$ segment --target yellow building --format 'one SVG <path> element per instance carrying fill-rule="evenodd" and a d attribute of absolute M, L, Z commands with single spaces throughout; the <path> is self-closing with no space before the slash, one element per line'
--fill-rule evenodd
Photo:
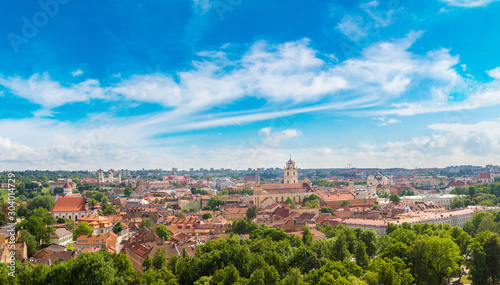
<path fill-rule="evenodd" d="M 1 228 L 0 229 L 0 244 L 4 243 L 8 243 L 11 235 L 10 226 L 5 226 Z M 18 242 L 19 240 L 20 235 L 20 231 L 17 231 L 19 232 L 15 233 L 15 241 Z"/>
<path fill-rule="evenodd" d="M 298 181 L 298 169 L 293 161 L 290 159 L 287 163 L 284 169 L 284 184 L 260 184 L 259 182 L 254 185 L 254 205 L 260 208 L 262 201 L 268 197 L 279 203 L 284 202 L 289 198 L 296 203 L 302 202 L 305 197 L 313 193 L 311 181 L 307 178 L 302 181 Z"/>

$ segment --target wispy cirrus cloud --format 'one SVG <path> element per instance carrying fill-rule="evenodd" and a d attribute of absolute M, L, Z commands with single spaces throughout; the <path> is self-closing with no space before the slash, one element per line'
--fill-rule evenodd
<path fill-rule="evenodd" d="M 491 3 L 499 1 L 497 0 L 441 0 L 439 1 L 444 2 L 451 6 L 463 7 L 466 8 L 481 7 L 485 7 L 489 5 Z"/>
<path fill-rule="evenodd" d="M 342 17 L 342 18 L 336 27 L 341 33 L 345 35 L 351 40 L 356 42 L 369 36 L 379 29 L 386 27 L 394 23 L 394 14 L 400 10 L 396 8 L 400 5 L 389 4 L 385 7 L 382 7 L 378 1 L 370 1 L 361 4 L 360 7 L 364 12 L 360 14 L 348 14 Z"/>
<path fill-rule="evenodd" d="M 367 111 L 365 115 L 410 115 L 425 112 L 436 112 L 450 107 L 449 94 L 462 91 L 469 83 L 457 73 L 456 66 L 459 62 L 458 56 L 451 55 L 448 49 L 437 49 L 420 56 L 407 50 L 421 37 L 422 32 L 411 31 L 407 36 L 397 40 L 377 42 L 364 49 L 360 56 L 340 62 L 324 60 L 325 55 L 310 47 L 310 41 L 306 39 L 280 44 L 272 44 L 262 41 L 257 42 L 239 58 L 230 57 L 223 50 L 199 52 L 199 61 L 194 61 L 192 69 L 172 75 L 159 73 L 134 75 L 109 86 L 101 86 L 96 79 L 88 79 L 79 83 L 63 83 L 51 80 L 47 74 L 36 74 L 27 79 L 16 76 L 0 78 L 0 83 L 12 93 L 43 107 L 44 111 L 36 114 L 50 114 L 48 109 L 76 102 L 87 102 L 94 99 L 112 101 L 124 99 L 133 102 L 155 103 L 167 107 L 163 114 L 147 118 L 142 124 L 155 124 L 164 121 L 182 123 L 182 127 L 201 128 L 245 123 L 305 112 L 333 109 L 346 111 L 378 106 L 383 109 Z M 249 114 L 235 114 L 220 112 L 213 118 L 196 117 L 199 113 L 249 97 L 264 99 L 265 108 L 253 108 Z M 470 94 L 470 98 L 481 98 L 469 108 L 478 108 L 485 105 L 487 97 L 496 97 L 493 84 L 490 88 Z M 493 78 L 498 74 L 496 69 L 488 72 Z M 410 96 L 413 92 L 419 96 Z M 176 129 L 169 124 L 169 129 Z"/>
<path fill-rule="evenodd" d="M 71 84 L 64 86 L 59 82 L 52 80 L 47 73 L 41 74 L 35 73 L 28 80 L 18 76 L 6 77 L 0 77 L 0 84 L 9 89 L 11 93 L 28 100 L 45 108 L 53 108 L 70 103 L 79 102 L 87 102 L 93 99 L 107 99 L 105 95 L 107 88 L 102 88 L 97 80 L 93 79 L 88 79 L 82 82 L 75 84 Z"/>
<path fill-rule="evenodd" d="M 97 157 L 106 157 L 114 161 L 140 163 L 142 158 L 161 165 L 161 160 L 153 151 L 165 141 L 158 134 L 170 134 L 278 119 L 294 115 L 314 112 L 351 114 L 382 117 L 380 125 L 394 124 L 401 120 L 393 115 L 401 116 L 445 110 L 456 103 L 448 101 L 452 92 L 467 90 L 464 98 L 479 98 L 468 108 L 478 108 L 500 103 L 496 68 L 487 72 L 494 80 L 484 85 L 464 78 L 456 70 L 459 66 L 459 57 L 441 48 L 417 55 L 409 50 L 423 32 L 411 32 L 403 38 L 375 43 L 362 50 L 359 56 L 339 62 L 329 60 L 326 54 L 311 47 L 310 41 L 306 39 L 278 44 L 258 41 L 238 57 L 226 49 L 200 52 L 190 68 L 174 74 L 138 74 L 121 79 L 116 83 L 103 86 L 94 78 L 78 83 L 55 82 L 46 74 L 36 74 L 27 79 L 17 76 L 0 78 L 0 84 L 6 88 L 5 92 L 27 99 L 43 108 L 36 114 L 48 116 L 53 108 L 76 102 L 88 102 L 92 100 L 128 102 L 129 106 L 144 103 L 154 103 L 163 106 L 164 110 L 155 114 L 121 117 L 97 112 L 69 125 L 53 119 L 40 119 L 0 121 L 4 137 L 19 142 L 45 157 L 58 160 L 61 164 L 65 159 L 72 162 L 68 167 L 75 169 L 104 164 L 105 160 L 93 161 Z M 300 131 L 286 128 L 277 131 L 265 128 L 260 134 L 264 146 L 254 149 L 263 157 L 287 139 L 300 137 Z M 262 105 L 237 111 L 220 108 L 246 98 L 262 100 Z M 331 151 L 330 147 L 320 146 L 316 151 L 346 162 L 354 162 Z M 359 154 L 367 162 L 366 156 L 377 150 L 375 146 L 370 152 Z M 482 87 L 469 94 L 470 85 Z M 225 151 L 214 150 L 214 160 Z M 46 132 L 58 135 L 41 139 Z M 166 154 L 163 158 L 173 161 L 165 147 Z M 174 153 L 180 154 L 178 149 L 169 149 Z M 33 137 L 37 138 L 37 144 L 26 143 L 34 141 Z M 395 143 L 385 148 L 401 146 Z M 348 155 L 357 156 L 352 149 Z M 21 135 L 16 129 L 26 130 Z M 101 123 L 112 127 L 103 128 Z M 198 149 L 200 154 L 207 149 Z M 144 150 L 143 145 L 152 146 Z"/>
<path fill-rule="evenodd" d="M 364 21 L 362 17 L 358 15 L 357 16 L 345 15 L 337 25 L 337 29 L 346 36 L 353 41 L 357 41 L 368 35 L 367 34 L 367 29 L 364 25 Z"/>

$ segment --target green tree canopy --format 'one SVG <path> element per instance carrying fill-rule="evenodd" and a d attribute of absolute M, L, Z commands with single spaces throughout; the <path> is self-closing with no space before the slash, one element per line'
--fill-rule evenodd
<path fill-rule="evenodd" d="M 126 188 L 125 186 L 124 193 L 124 195 L 128 197 L 130 197 L 130 196 L 133 192 L 133 190 L 131 186 L 129 184 Z"/>
<path fill-rule="evenodd" d="M 207 203 L 207 207 L 208 206 L 212 209 L 214 209 L 222 205 L 224 205 L 227 203 L 218 197 L 216 195 L 215 197 L 211 197 Z"/>
<path fill-rule="evenodd" d="M 401 202 L 400 201 L 400 197 L 396 194 L 391 194 L 389 197 L 390 202 L 397 203 Z"/>
<path fill-rule="evenodd" d="M 304 225 L 302 229 L 302 240 L 305 245 L 310 246 L 312 245 L 313 238 L 314 236 L 311 231 L 311 230 L 308 226 Z"/>
<path fill-rule="evenodd" d="M 343 202 L 342 200 L 341 207 L 344 207 L 350 204 L 351 203 L 347 200 L 344 200 Z"/>
<path fill-rule="evenodd" d="M 113 227 L 113 231 L 115 234 L 119 234 L 124 228 L 121 222 L 122 221 L 118 221 Z"/>
<path fill-rule="evenodd" d="M 7 215 L 5 213 L 1 212 L 0 213 L 0 226 L 2 226 L 7 225 L 8 221 L 7 219 Z"/>
<path fill-rule="evenodd" d="M 328 207 L 323 207 L 318 210 L 322 213 L 330 213 L 333 217 L 334 215 L 334 210 Z"/>
<path fill-rule="evenodd" d="M 79 235 L 88 235 L 93 234 L 94 230 L 86 221 L 82 221 L 81 223 L 80 221 L 73 232 L 73 239 L 76 240 Z"/>
<path fill-rule="evenodd" d="M 284 204 L 286 204 L 290 205 L 291 210 L 292 209 L 296 209 L 296 205 L 293 200 L 289 197 L 285 200 Z"/>
<path fill-rule="evenodd" d="M 167 226 L 161 224 L 156 227 L 155 232 L 158 237 L 163 238 L 166 240 L 168 240 L 171 234 Z"/>
<path fill-rule="evenodd" d="M 246 216 L 248 220 L 250 220 L 254 219 L 257 215 L 258 214 L 258 210 L 257 206 L 253 205 L 249 207 L 246 212 Z"/>
<path fill-rule="evenodd" d="M 143 218 L 140 225 L 138 226 L 141 228 L 145 228 L 152 229 L 156 226 L 155 225 L 151 218 Z"/>
<path fill-rule="evenodd" d="M 33 210 L 37 209 L 41 207 L 47 209 L 45 210 L 51 211 L 55 205 L 55 201 L 53 197 L 49 195 L 39 195 L 30 200 L 28 204 L 28 209 Z"/>

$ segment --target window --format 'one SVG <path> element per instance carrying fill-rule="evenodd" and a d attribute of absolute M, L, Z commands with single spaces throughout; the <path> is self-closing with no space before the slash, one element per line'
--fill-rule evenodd
<path fill-rule="evenodd" d="M 287 175 L 289 175 L 289 172 L 287 170 Z"/>

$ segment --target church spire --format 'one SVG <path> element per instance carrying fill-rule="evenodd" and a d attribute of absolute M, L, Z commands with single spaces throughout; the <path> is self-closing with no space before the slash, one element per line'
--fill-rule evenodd
<path fill-rule="evenodd" d="M 293 162 L 290 154 L 290 159 L 286 164 L 285 168 L 284 169 L 284 183 L 287 184 L 294 183 L 298 183 L 298 170 L 296 166 L 295 167 L 295 162 Z"/>

